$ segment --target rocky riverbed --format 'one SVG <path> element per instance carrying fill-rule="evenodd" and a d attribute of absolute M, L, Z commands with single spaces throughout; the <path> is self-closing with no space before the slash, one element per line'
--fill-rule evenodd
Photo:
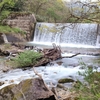
<path fill-rule="evenodd" d="M 65 98 L 69 98 L 72 97 L 76 95 L 73 91 L 73 93 L 68 90 L 73 86 L 74 83 L 73 82 L 76 82 L 78 78 L 78 80 L 83 81 L 83 77 L 80 77 L 78 73 L 79 71 L 82 72 L 84 71 L 84 69 L 81 65 L 82 61 L 83 62 L 89 67 L 96 67 L 100 72 L 100 67 L 99 69 L 100 64 L 95 61 L 98 61 L 100 58 L 99 56 L 87 55 L 83 55 L 81 54 L 71 58 L 65 58 L 61 59 L 51 62 L 45 66 L 41 66 L 35 67 L 34 68 L 37 72 L 40 76 L 41 75 L 44 81 L 47 85 L 49 87 L 55 87 L 57 89 L 58 93 L 58 95 L 59 99 L 63 98 L 63 100 L 68 100 Z M 11 66 L 7 65 L 7 61 L 9 60 L 9 56 L 5 57 L 0 57 L 0 89 L 1 89 L 11 84 L 18 84 L 24 80 L 29 79 L 33 79 L 37 77 L 39 77 L 34 73 L 33 68 L 26 68 L 22 69 L 16 68 L 16 69 Z M 63 52 L 62 56 L 70 56 L 74 54 L 64 53 Z M 65 79 L 70 79 L 74 81 L 72 82 L 66 81 L 65 83 Z M 12 51 L 16 50 L 14 47 L 12 50 Z M 61 82 L 62 79 L 64 79 L 64 82 Z M 18 50 L 18 48 L 16 49 Z M 71 100 L 70 98 L 69 100 Z"/>
<path fill-rule="evenodd" d="M 35 67 L 35 70 L 41 75 L 42 75 L 43 78 L 45 82 L 49 85 L 51 81 L 55 86 L 56 86 L 58 82 L 58 80 L 62 79 L 63 78 L 70 78 L 74 80 L 81 79 L 79 75 L 78 76 L 78 71 L 82 71 L 84 70 L 81 66 L 80 64 L 82 60 L 83 61 L 89 66 L 94 67 L 94 66 L 97 67 L 100 65 L 96 63 L 94 63 L 94 60 L 96 60 L 100 58 L 95 56 L 81 55 L 76 56 L 78 57 L 68 58 L 63 58 L 63 59 L 52 62 L 46 66 L 43 66 Z M 6 85 L 14 83 L 18 83 L 23 80 L 25 79 L 32 78 L 36 77 L 35 72 L 34 74 L 33 68 L 20 69 L 16 68 L 18 69 L 10 69 L 6 66 L 5 66 L 4 62 L 6 61 L 3 57 L 1 60 L 2 66 L 0 63 L 1 68 L 0 77 L 0 81 L 6 83 L 0 87 L 1 88 L 5 86 Z M 8 68 L 7 72 L 5 71 L 5 67 L 6 69 Z M 68 56 L 70 55 L 72 54 L 68 54 Z M 98 69 L 99 71 L 99 68 Z"/>

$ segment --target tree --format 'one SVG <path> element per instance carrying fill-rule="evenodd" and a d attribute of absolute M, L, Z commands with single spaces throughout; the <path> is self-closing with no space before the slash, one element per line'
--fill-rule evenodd
<path fill-rule="evenodd" d="M 75 2 L 70 2 L 70 8 L 69 6 L 70 10 L 70 18 L 68 19 L 74 19 L 74 22 L 93 22 L 100 23 L 100 1 L 99 0 L 94 2 L 91 2 L 91 0 L 85 1 L 87 2 L 81 2 L 80 0 Z"/>
<path fill-rule="evenodd" d="M 3 19 L 5 19 L 10 13 L 12 7 L 13 9 L 13 5 L 14 6 L 16 1 L 12 0 L 1 0 L 0 3 L 0 21 L 1 23 Z"/>
<path fill-rule="evenodd" d="M 68 10 L 64 3 L 63 4 L 62 0 L 27 0 L 25 5 L 27 5 L 27 9 L 26 7 L 24 8 L 27 12 L 28 11 L 34 12 L 37 18 L 38 19 L 43 21 L 52 22 L 64 22 L 66 16 L 67 18 L 68 16 Z"/>
<path fill-rule="evenodd" d="M 24 10 L 23 6 L 24 8 L 24 4 L 25 0 L 17 0 L 14 5 L 11 9 L 11 11 L 18 11 L 16 12 L 20 11 L 23 11 Z"/>

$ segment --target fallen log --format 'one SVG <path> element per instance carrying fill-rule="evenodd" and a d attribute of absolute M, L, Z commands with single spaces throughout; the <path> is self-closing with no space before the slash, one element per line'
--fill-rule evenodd
<path fill-rule="evenodd" d="M 42 52 L 43 53 L 41 57 L 36 59 L 37 62 L 34 64 L 34 60 L 32 58 L 31 60 L 33 61 L 30 65 L 26 66 L 23 67 L 30 67 L 28 66 L 32 67 L 32 66 L 36 67 L 40 66 L 44 66 L 49 63 L 56 60 L 64 58 L 71 58 L 80 54 L 80 53 L 75 54 L 71 56 L 62 57 L 61 54 L 62 52 L 60 47 L 58 46 L 55 45 L 57 44 L 53 44 L 53 48 L 51 49 L 43 49 Z M 18 48 L 16 52 L 16 50 L 11 50 L 10 52 L 4 51 L 3 52 L 0 48 L 0 53 L 1 57 L 3 55 L 11 56 L 15 57 L 17 55 L 21 53 L 19 52 L 24 52 L 24 50 L 20 50 L 20 48 L 18 51 Z M 11 59 L 10 59 L 11 61 L 13 60 Z"/>
<path fill-rule="evenodd" d="M 52 61 L 53 61 L 64 58 L 71 58 L 76 56 L 80 54 L 80 53 L 75 54 L 71 56 L 67 56 L 63 57 L 61 55 L 61 51 L 60 47 L 55 45 L 56 44 L 53 44 L 53 48 L 51 49 L 45 49 L 41 52 L 43 52 L 43 56 L 41 57 L 42 58 L 37 61 L 39 62 L 35 64 L 34 67 L 43 66 L 44 66 Z"/>
<path fill-rule="evenodd" d="M 42 55 L 41 59 L 39 59 L 38 63 L 34 65 L 36 67 L 42 65 L 47 65 L 45 64 L 52 62 L 50 61 L 54 61 L 60 58 L 61 58 L 61 51 L 59 47 L 58 46 L 54 46 L 54 48 L 52 49 L 45 49 L 41 52 L 43 52 L 43 57 Z"/>

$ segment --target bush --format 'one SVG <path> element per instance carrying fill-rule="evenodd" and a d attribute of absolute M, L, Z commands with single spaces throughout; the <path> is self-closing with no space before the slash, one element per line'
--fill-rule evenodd
<path fill-rule="evenodd" d="M 77 82 L 75 86 L 75 91 L 77 92 L 78 96 L 79 96 L 77 100 L 99 100 L 100 98 L 100 83 L 99 85 L 100 79 L 100 72 L 96 72 L 98 71 L 96 69 L 95 72 L 93 67 L 89 67 L 84 63 L 82 63 L 82 65 L 85 69 L 86 70 L 82 73 L 83 72 L 79 72 L 79 75 L 84 76 L 84 81 L 86 82 L 81 83 L 83 82 L 77 81 Z"/>
<path fill-rule="evenodd" d="M 40 53 L 28 50 L 24 52 L 19 54 L 17 57 L 12 59 L 13 62 L 16 67 L 27 67 L 35 65 L 38 61 L 39 58 L 41 58 L 42 54 Z"/>

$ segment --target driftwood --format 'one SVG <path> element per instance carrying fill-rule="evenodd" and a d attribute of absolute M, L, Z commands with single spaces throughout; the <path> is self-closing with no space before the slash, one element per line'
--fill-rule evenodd
<path fill-rule="evenodd" d="M 38 62 L 38 63 L 34 65 L 36 67 L 42 65 L 47 65 L 45 64 L 52 62 L 50 61 L 54 61 L 60 58 L 61 58 L 61 50 L 58 46 L 54 45 L 52 46 L 55 48 L 51 49 L 45 49 L 41 52 L 43 52 L 43 56 L 41 58 Z"/>
<path fill-rule="evenodd" d="M 67 56 L 63 57 L 61 55 L 61 51 L 60 47 L 55 45 L 56 44 L 53 44 L 53 48 L 51 49 L 45 49 L 42 51 L 43 55 L 41 58 L 42 59 L 39 59 L 37 64 L 33 65 L 36 66 L 34 67 L 41 66 L 45 65 L 51 62 L 52 61 L 54 61 L 58 59 L 67 58 L 71 58 L 76 56 L 80 54 L 80 53 L 75 54 L 71 56 Z"/>
<path fill-rule="evenodd" d="M 44 66 L 52 61 L 54 61 L 58 59 L 67 58 L 71 58 L 80 54 L 80 53 L 75 54 L 71 56 L 62 57 L 61 54 L 62 52 L 60 47 L 58 46 L 55 45 L 57 44 L 53 44 L 53 48 L 51 49 L 43 49 L 41 52 L 43 53 L 42 58 L 41 56 L 38 60 L 37 58 L 37 62 L 34 66 L 35 67 L 40 66 Z M 10 51 L 2 51 L 0 48 L 0 56 L 13 56 L 14 57 L 21 52 L 24 52 L 24 50 L 20 50 L 14 51 L 13 50 L 9 52 Z M 20 45 L 17 45 L 14 43 L 12 43 L 12 45 L 20 47 L 18 46 Z M 33 66 L 32 64 L 29 66 Z"/>

